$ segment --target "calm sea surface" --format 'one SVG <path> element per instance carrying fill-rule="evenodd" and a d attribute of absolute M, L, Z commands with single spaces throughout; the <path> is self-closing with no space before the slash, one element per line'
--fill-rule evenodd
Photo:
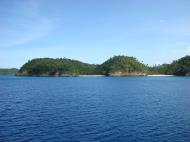
<path fill-rule="evenodd" d="M 39 142 L 37 141 L 50 142 L 77 141 L 91 142 L 96 141 L 135 142 L 155 142 L 159 141 L 170 142 L 190 142 L 190 78 L 186 77 L 66 77 L 26 77 L 4 76 L 0 76 L 0 142 L 17 142 L 26 141 Z"/>

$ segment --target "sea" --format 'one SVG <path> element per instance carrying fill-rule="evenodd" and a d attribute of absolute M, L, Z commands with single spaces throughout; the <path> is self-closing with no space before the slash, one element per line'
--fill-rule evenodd
<path fill-rule="evenodd" d="M 101 76 L 65 77 L 22 77 L 10 75 L 2 75 L 0 78 L 0 142 L 190 142 L 190 77 L 160 76 L 130 77 L 105 77 Z"/>

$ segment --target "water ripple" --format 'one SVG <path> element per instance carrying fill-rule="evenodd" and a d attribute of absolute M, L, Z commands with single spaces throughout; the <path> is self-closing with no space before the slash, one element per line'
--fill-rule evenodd
<path fill-rule="evenodd" d="M 94 78 L 50 78 L 12 77 L 0 78 L 0 141 L 4 142 L 39 141 L 55 142 L 72 141 L 93 141 L 97 142 L 104 141 L 121 141 L 125 142 L 142 141 L 173 141 L 188 142 L 190 139 L 190 95 L 190 79 L 179 77 L 151 77 L 129 78 L 131 77 L 115 78 L 100 77 Z"/>

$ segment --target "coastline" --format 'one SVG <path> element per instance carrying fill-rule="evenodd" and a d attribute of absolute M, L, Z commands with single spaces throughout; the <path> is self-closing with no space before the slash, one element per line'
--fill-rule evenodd
<path fill-rule="evenodd" d="M 174 75 L 166 75 L 162 74 L 158 75 L 154 74 L 156 75 L 146 75 L 148 76 L 152 77 L 150 76 L 154 77 L 156 76 L 160 77 L 171 76 L 176 76 Z"/>
<path fill-rule="evenodd" d="M 79 75 L 79 77 L 104 77 L 106 75 Z"/>
<path fill-rule="evenodd" d="M 154 74 L 156 75 L 152 74 L 154 75 L 112 75 L 114 74 L 110 75 L 71 75 L 67 74 L 61 75 L 29 75 L 15 74 L 15 76 L 19 76 L 23 77 L 21 76 L 30 77 L 172 77 L 177 75 L 166 75 L 162 74 L 158 75 Z"/>

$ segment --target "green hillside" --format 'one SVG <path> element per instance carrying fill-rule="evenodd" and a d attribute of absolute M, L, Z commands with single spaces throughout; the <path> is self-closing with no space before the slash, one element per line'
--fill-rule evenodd
<path fill-rule="evenodd" d="M 95 69 L 96 65 L 89 64 L 78 61 L 65 58 L 54 59 L 48 58 L 40 58 L 38 59 L 34 59 L 28 62 L 22 66 L 18 73 L 18 75 L 39 76 L 76 76 L 82 74 L 94 74 Z"/>
<path fill-rule="evenodd" d="M 186 56 L 182 58 L 181 58 L 178 60 L 174 61 L 171 65 L 171 69 L 174 75 L 182 76 L 189 75 L 190 75 L 190 56 Z"/>
<path fill-rule="evenodd" d="M 97 70 L 102 74 L 110 76 L 116 76 L 139 75 L 145 75 L 147 71 L 147 67 L 136 59 L 137 58 L 125 56 L 114 56 L 106 61 L 102 64 L 97 67 Z"/>
<path fill-rule="evenodd" d="M 170 64 L 165 64 L 152 67 L 149 67 L 149 74 L 163 74 L 170 75 L 185 76 L 189 76 L 190 74 L 190 56 L 186 56 L 184 57 L 183 57 L 179 59 L 174 61 Z"/>
<path fill-rule="evenodd" d="M 92 75 L 97 74 L 109 76 L 142 76 L 152 74 L 159 74 L 170 75 L 185 76 L 190 75 L 190 56 L 186 56 L 178 60 L 174 61 L 170 64 L 164 64 L 151 67 L 149 67 L 138 61 L 136 58 L 127 56 L 114 56 L 103 63 L 99 65 L 90 64 L 81 62 L 82 61 L 73 60 L 65 58 L 51 59 L 53 58 L 40 58 L 29 61 L 22 66 L 18 72 L 17 75 L 38 76 L 69 76 L 88 75 Z M 0 72 L 3 72 L 9 74 L 14 74 L 18 71 L 16 70 L 8 70 L 12 72 L 11 73 L 6 70 L 0 70 Z"/>

